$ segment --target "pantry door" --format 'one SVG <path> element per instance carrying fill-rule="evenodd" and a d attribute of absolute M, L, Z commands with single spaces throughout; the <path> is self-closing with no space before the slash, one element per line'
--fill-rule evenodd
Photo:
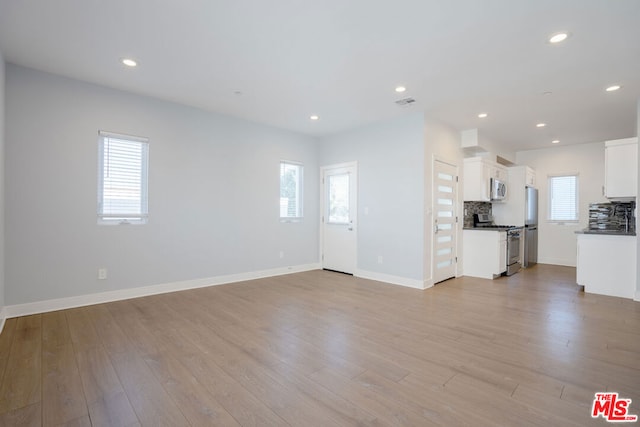
<path fill-rule="evenodd" d="M 435 159 L 434 166 L 433 193 L 433 253 L 432 263 L 434 284 L 456 276 L 457 255 L 456 251 L 457 245 L 457 197 L 458 185 L 457 166 L 452 165 Z"/>

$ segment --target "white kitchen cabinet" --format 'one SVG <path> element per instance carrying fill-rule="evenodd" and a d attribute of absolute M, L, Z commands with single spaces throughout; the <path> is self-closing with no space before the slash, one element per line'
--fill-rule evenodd
<path fill-rule="evenodd" d="M 497 164 L 495 164 L 490 166 L 491 177 L 506 182 L 508 181 L 508 169 L 504 166 Z"/>
<path fill-rule="evenodd" d="M 499 239 L 499 243 L 500 251 L 498 261 L 498 270 L 500 272 L 495 274 L 499 275 L 507 270 L 507 232 L 499 232 L 500 236 Z"/>
<path fill-rule="evenodd" d="M 507 239 L 505 231 L 487 230 L 463 230 L 463 275 L 488 279 L 493 279 L 499 276 L 506 271 Z"/>
<path fill-rule="evenodd" d="M 636 290 L 636 253 L 637 249 L 636 236 L 597 235 L 591 234 L 577 234 L 577 275 L 576 282 L 584 287 L 584 292 L 626 298 L 634 298 Z"/>
<path fill-rule="evenodd" d="M 638 145 L 638 137 L 624 139 L 605 142 L 605 197 L 612 199 L 628 199 L 637 196 L 637 189 L 638 157 L 637 153 Z"/>
<path fill-rule="evenodd" d="M 490 201 L 490 170 L 488 162 L 481 158 L 477 157 L 473 158 L 468 158 L 464 159 L 463 174 L 463 201 Z"/>
<path fill-rule="evenodd" d="M 535 184 L 535 171 L 527 166 L 514 166 L 508 168 L 509 175 L 508 177 L 507 198 L 504 203 L 497 204 L 493 204 L 492 211 L 495 222 L 501 224 L 509 224 L 519 226 L 524 226 L 526 197 L 525 187 L 536 187 L 530 183 Z"/>
<path fill-rule="evenodd" d="M 480 157 L 464 158 L 463 191 L 463 201 L 491 201 L 490 196 L 490 178 L 498 179 L 506 183 L 508 180 L 508 169 L 502 165 Z M 507 198 L 508 196 L 508 187 L 507 189 Z"/>
<path fill-rule="evenodd" d="M 526 186 L 530 187 L 537 188 L 536 178 L 536 174 L 534 170 L 529 167 L 525 167 L 525 178 Z"/>

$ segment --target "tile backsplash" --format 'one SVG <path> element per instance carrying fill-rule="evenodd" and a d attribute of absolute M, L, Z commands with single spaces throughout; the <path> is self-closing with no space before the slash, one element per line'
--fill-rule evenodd
<path fill-rule="evenodd" d="M 464 201 L 464 212 L 463 227 L 468 228 L 474 226 L 473 221 L 473 215 L 477 213 L 478 214 L 492 214 L 492 203 L 488 202 Z"/>
<path fill-rule="evenodd" d="M 629 202 L 593 203 L 589 204 L 589 229 L 594 230 L 627 230 L 628 225 L 628 231 L 635 231 L 635 202 Z"/>

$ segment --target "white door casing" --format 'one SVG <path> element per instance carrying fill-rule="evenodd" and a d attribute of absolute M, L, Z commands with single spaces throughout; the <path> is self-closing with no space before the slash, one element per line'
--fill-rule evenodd
<path fill-rule="evenodd" d="M 433 186 L 433 232 L 432 239 L 433 245 L 432 262 L 433 280 L 434 284 L 456 276 L 457 248 L 457 195 L 458 189 L 457 166 L 452 165 L 435 159 L 434 163 Z"/>
<path fill-rule="evenodd" d="M 321 168 L 322 181 L 321 204 L 321 232 L 322 242 L 321 246 L 322 268 L 350 274 L 354 274 L 356 270 L 357 248 L 357 164 L 353 162 L 344 164 L 328 166 Z"/>

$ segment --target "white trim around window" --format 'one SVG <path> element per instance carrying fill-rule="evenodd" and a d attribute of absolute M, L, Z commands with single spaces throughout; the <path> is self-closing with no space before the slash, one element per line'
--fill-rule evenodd
<path fill-rule="evenodd" d="M 301 221 L 303 217 L 303 183 L 304 167 L 300 162 L 284 161 L 280 161 L 280 189 L 279 216 L 281 222 L 294 222 Z"/>
<path fill-rule="evenodd" d="M 548 207 L 547 218 L 548 222 L 557 223 L 577 223 L 579 220 L 579 177 L 578 173 L 567 173 L 565 174 L 556 174 L 548 176 Z"/>
<path fill-rule="evenodd" d="M 148 180 L 149 146 L 148 139 L 146 138 L 103 131 L 99 131 L 98 150 L 98 169 L 97 210 L 98 224 L 103 225 L 134 224 L 145 224 L 148 220 Z"/>

